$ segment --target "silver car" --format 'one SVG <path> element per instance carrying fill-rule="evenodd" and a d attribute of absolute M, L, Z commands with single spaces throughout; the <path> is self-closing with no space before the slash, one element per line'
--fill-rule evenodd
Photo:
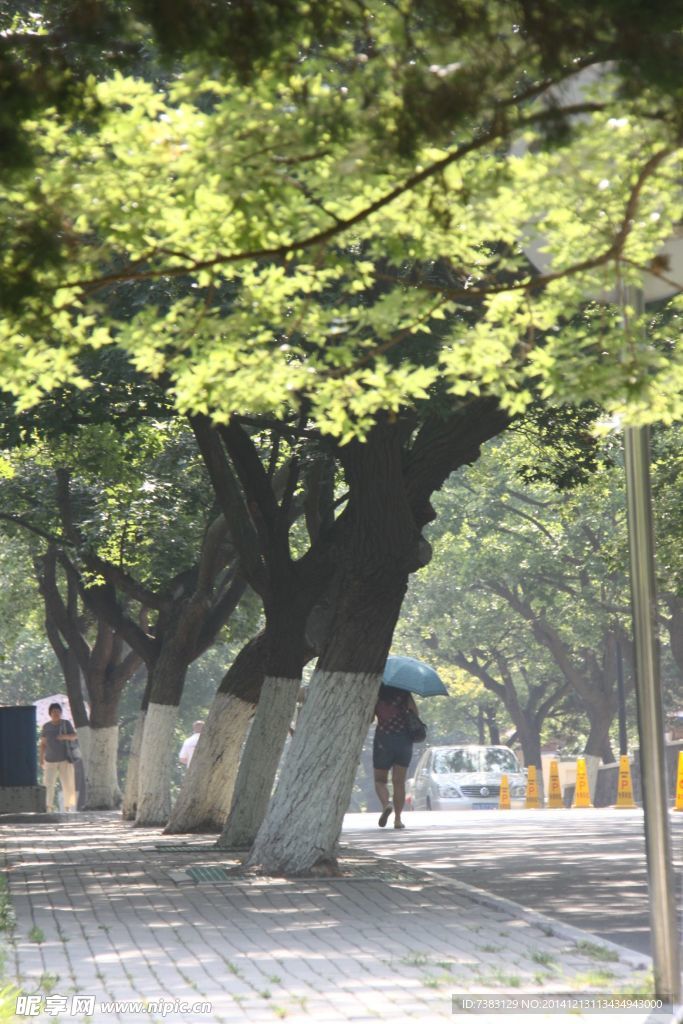
<path fill-rule="evenodd" d="M 486 809 L 497 807 L 499 799 L 501 776 L 507 774 L 510 787 L 511 799 L 518 801 L 525 796 L 526 778 L 513 751 L 506 746 L 470 746 L 437 746 L 428 748 L 424 751 L 417 764 L 412 789 L 412 810 L 425 810 Z"/>

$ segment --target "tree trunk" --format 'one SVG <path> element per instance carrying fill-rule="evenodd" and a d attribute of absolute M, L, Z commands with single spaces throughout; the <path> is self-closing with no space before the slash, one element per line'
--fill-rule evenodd
<path fill-rule="evenodd" d="M 218 692 L 213 702 L 165 831 L 169 834 L 193 832 L 221 832 L 229 812 L 243 744 L 256 705 L 229 694 Z"/>
<path fill-rule="evenodd" d="M 492 745 L 500 745 L 501 743 L 500 730 L 493 711 L 487 708 L 486 715 L 486 719 L 489 732 L 489 743 Z"/>
<path fill-rule="evenodd" d="M 183 622 L 179 613 L 176 620 L 168 625 L 160 654 L 151 668 L 149 676 L 149 701 L 141 745 L 135 825 L 139 827 L 162 826 L 167 824 L 171 809 L 170 785 L 176 752 L 175 729 L 180 701 L 191 655 L 186 636 L 178 622 Z"/>
<path fill-rule="evenodd" d="M 539 782 L 539 788 L 542 784 L 541 770 L 542 766 L 540 732 L 537 724 L 526 715 L 521 713 L 514 722 L 520 743 L 523 751 L 525 766 L 533 765 L 538 768 Z"/>
<path fill-rule="evenodd" d="M 226 674 L 213 702 L 165 832 L 172 834 L 197 831 L 222 831 L 230 811 L 243 743 L 259 697 L 264 677 L 265 653 L 265 634 L 259 634 L 245 645 Z"/>
<path fill-rule="evenodd" d="M 268 676 L 265 680 L 256 713 L 241 758 L 230 815 L 216 846 L 223 849 L 251 847 L 266 813 L 273 789 L 275 778 L 296 706 L 301 683 L 301 677 L 291 679 Z"/>
<path fill-rule="evenodd" d="M 609 730 L 613 722 L 616 709 L 614 699 L 607 700 L 584 705 L 589 719 L 589 732 L 584 751 L 585 755 L 601 758 L 608 748 L 611 753 Z M 614 761 L 613 753 L 610 759 Z"/>
<path fill-rule="evenodd" d="M 266 873 L 302 875 L 313 870 L 336 871 L 335 847 L 349 801 L 359 758 L 376 702 L 379 684 L 410 573 L 421 565 L 420 535 L 405 490 L 399 434 L 390 425 L 383 423 L 374 428 L 364 444 L 352 442 L 340 451 L 349 488 L 348 514 L 351 526 L 337 559 L 340 566 L 340 594 L 321 656 L 272 800 L 247 863 Z"/>
<path fill-rule="evenodd" d="M 317 670 L 315 674 L 287 757 L 284 762 L 275 795 L 255 841 L 248 863 L 267 873 L 293 875 L 309 873 L 317 868 L 330 873 L 335 871 L 335 848 L 350 795 L 364 740 L 372 719 L 381 677 L 378 673 L 325 672 Z"/>
<path fill-rule="evenodd" d="M 668 597 L 667 603 L 670 613 L 669 628 L 670 646 L 671 652 L 680 674 L 683 676 L 683 598 L 675 597 Z"/>
<path fill-rule="evenodd" d="M 91 733 L 92 731 L 90 725 L 87 724 L 77 727 L 78 740 L 87 777 L 87 768 L 90 751 Z"/>
<path fill-rule="evenodd" d="M 86 810 L 112 810 L 121 804 L 121 792 L 119 787 L 117 774 L 119 725 L 90 729 L 89 752 L 85 765 L 86 775 Z"/>
<path fill-rule="evenodd" d="M 175 730 L 178 714 L 178 704 L 161 704 L 150 701 L 147 711 L 142 739 L 139 767 L 139 783 L 137 809 L 135 827 L 163 826 L 167 823 L 171 809 L 170 786 L 171 775 L 176 751 Z"/>
<path fill-rule="evenodd" d="M 139 773 L 140 755 L 146 715 L 146 707 L 139 711 L 132 739 L 128 762 L 122 806 L 122 816 L 124 820 L 134 820 L 136 816 L 139 785 Z"/>

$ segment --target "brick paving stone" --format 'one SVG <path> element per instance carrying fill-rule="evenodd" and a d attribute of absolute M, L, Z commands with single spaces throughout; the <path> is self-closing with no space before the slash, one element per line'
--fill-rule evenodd
<path fill-rule="evenodd" d="M 363 860 L 363 878 L 292 880 L 234 876 L 223 882 L 193 883 L 184 873 L 185 864 L 230 864 L 229 858 L 208 851 L 156 850 L 159 830 L 136 830 L 115 815 L 82 814 L 58 825 L 0 826 L 0 844 L 4 852 L 17 923 L 7 968 L 36 984 L 47 972 L 59 976 L 57 991 L 96 996 L 97 1000 L 175 999 L 213 1003 L 209 1014 L 167 1012 L 162 1020 L 204 1024 L 238 1024 L 284 1019 L 289 1022 L 382 1021 L 452 1021 L 450 998 L 452 991 L 484 990 L 496 975 L 515 974 L 527 988 L 544 976 L 549 992 L 560 979 L 569 985 L 603 966 L 577 947 L 576 939 L 547 934 L 548 926 L 518 918 L 509 906 L 484 903 L 460 887 L 454 888 L 413 871 L 409 880 L 373 873 L 373 858 Z M 153 1022 L 160 1015 L 123 1012 L 113 1015 L 98 1008 L 94 1024 Z M 636 969 L 634 957 L 626 952 L 621 961 L 607 964 L 619 981 L 637 983 L 644 972 Z M 556 973 L 533 960 L 538 953 L 556 960 Z M 45 933 L 41 945 L 27 939 L 33 926 Z M 207 845 L 214 837 L 190 837 L 188 845 Z M 630 1015 L 628 1024 L 640 1024 L 638 1015 Z"/>

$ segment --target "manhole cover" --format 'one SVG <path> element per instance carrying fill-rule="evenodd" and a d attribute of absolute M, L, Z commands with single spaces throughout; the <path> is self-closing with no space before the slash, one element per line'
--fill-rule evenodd
<path fill-rule="evenodd" d="M 214 845 L 171 844 L 155 844 L 155 849 L 159 851 L 177 852 L 190 853 L 199 852 L 203 853 L 208 852 L 219 852 Z"/>
<path fill-rule="evenodd" d="M 229 875 L 225 869 L 220 867 L 207 866 L 205 867 L 194 867 L 186 869 L 186 873 L 194 882 L 205 882 L 224 881 L 229 879 Z"/>

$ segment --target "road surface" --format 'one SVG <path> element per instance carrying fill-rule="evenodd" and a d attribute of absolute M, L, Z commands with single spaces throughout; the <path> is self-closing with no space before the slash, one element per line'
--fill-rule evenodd
<path fill-rule="evenodd" d="M 540 810 L 433 812 L 405 813 L 406 830 L 378 829 L 378 813 L 346 815 L 342 842 L 356 844 L 410 865 L 435 870 L 641 952 L 651 953 L 647 896 L 647 882 L 642 810 Z M 681 925 L 683 862 L 683 814 L 670 814 L 679 930 Z"/>

